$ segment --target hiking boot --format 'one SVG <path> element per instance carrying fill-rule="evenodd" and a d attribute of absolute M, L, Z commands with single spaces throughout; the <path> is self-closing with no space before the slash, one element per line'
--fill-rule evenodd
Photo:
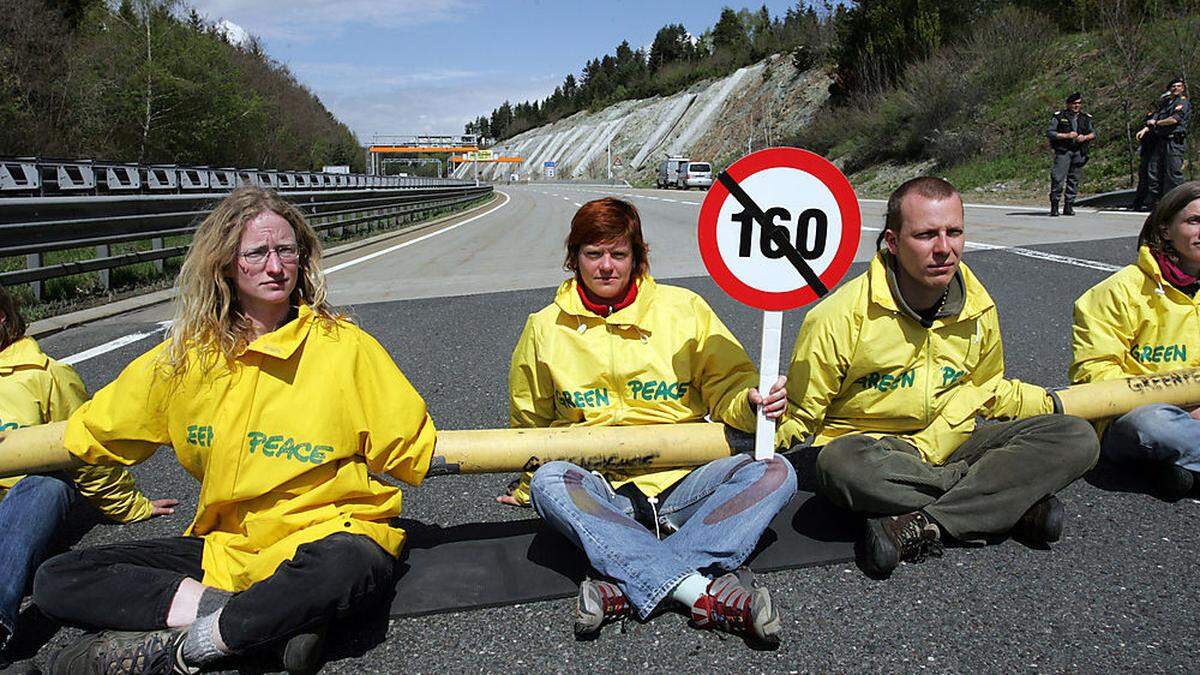
<path fill-rule="evenodd" d="M 780 615 L 773 605 L 769 592 L 766 588 L 758 586 L 751 571 L 744 567 L 710 581 L 706 592 L 691 607 L 691 621 L 696 628 L 721 630 L 772 645 L 778 645 L 781 626 Z"/>
<path fill-rule="evenodd" d="M 186 632 L 167 630 L 133 632 L 113 631 L 88 635 L 56 653 L 49 662 L 48 670 L 51 675 L 136 675 L 140 674 L 169 675 L 194 673 L 197 669 L 190 669 L 182 663 L 181 648 Z"/>
<path fill-rule="evenodd" d="M 627 598 L 617 585 L 608 581 L 585 579 L 580 585 L 575 614 L 574 631 L 577 637 L 584 638 L 594 636 L 598 633 L 603 625 L 624 617 L 630 613 L 630 605 Z"/>
<path fill-rule="evenodd" d="M 1062 534 L 1065 517 L 1065 512 L 1062 503 L 1053 495 L 1047 495 L 1031 506 L 1026 511 L 1010 531 L 1010 535 L 1027 542 L 1042 545 L 1059 541 Z"/>
<path fill-rule="evenodd" d="M 1050 201 L 1050 210 L 1049 215 L 1052 217 L 1059 217 L 1059 205 L 1057 201 Z"/>
<path fill-rule="evenodd" d="M 863 538 L 862 563 L 867 572 L 881 577 L 890 574 L 901 561 L 921 562 L 930 555 L 939 556 L 943 553 L 939 529 L 920 511 L 896 516 L 890 516 L 868 519 Z"/>
<path fill-rule="evenodd" d="M 318 672 L 322 664 L 324 645 L 327 632 L 327 626 L 323 625 L 308 632 L 298 633 L 287 640 L 282 650 L 281 657 L 283 668 L 290 675 L 310 675 Z"/>
<path fill-rule="evenodd" d="M 1072 216 L 1076 214 L 1073 208 L 1073 203 L 1069 202 L 1065 202 L 1062 214 L 1064 216 Z"/>
<path fill-rule="evenodd" d="M 1168 501 L 1176 501 L 1188 494 L 1193 488 L 1195 481 L 1195 475 L 1189 470 L 1170 462 L 1163 462 L 1151 469 L 1151 480 L 1154 493 L 1162 499 Z"/>

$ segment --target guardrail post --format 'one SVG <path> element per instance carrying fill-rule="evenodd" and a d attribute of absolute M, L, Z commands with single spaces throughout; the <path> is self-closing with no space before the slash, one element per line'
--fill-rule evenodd
<path fill-rule="evenodd" d="M 42 267 L 43 261 L 43 257 L 41 253 L 32 253 L 26 255 L 26 269 L 34 269 Z M 40 302 L 43 297 L 43 281 L 34 281 L 29 283 L 29 287 L 35 300 Z"/>
<path fill-rule="evenodd" d="M 151 239 L 151 250 L 161 250 L 164 246 L 164 239 L 160 237 Z M 153 262 L 154 267 L 159 274 L 164 273 L 165 267 L 165 260 L 161 259 L 158 259 Z"/>
<path fill-rule="evenodd" d="M 104 291 L 111 291 L 111 268 L 106 268 L 98 271 L 101 284 Z M 110 256 L 110 245 L 106 244 L 102 244 L 95 247 L 96 255 L 99 259 Z"/>
<path fill-rule="evenodd" d="M 338 227 L 333 228 L 333 236 L 340 238 L 344 232 L 344 227 L 341 225 L 336 226 Z M 347 217 L 343 214 L 339 213 L 336 217 L 336 222 L 340 223 Z"/>

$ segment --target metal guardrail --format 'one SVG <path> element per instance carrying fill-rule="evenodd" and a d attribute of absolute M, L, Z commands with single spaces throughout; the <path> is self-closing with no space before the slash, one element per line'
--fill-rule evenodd
<path fill-rule="evenodd" d="M 433 187 L 449 184 L 474 184 L 467 181 L 450 181 L 434 178 L 291 171 L 252 168 L 247 169 L 176 165 L 143 165 L 92 160 L 67 160 L 36 158 L 0 158 L 0 198 L 15 196 L 161 194 L 189 194 L 228 191 L 241 184 L 250 184 L 286 192 L 295 191 Z"/>
<path fill-rule="evenodd" d="M 186 253 L 187 245 L 164 246 L 164 238 L 192 233 L 203 218 L 228 191 L 247 182 L 277 189 L 303 212 L 317 230 L 338 236 L 382 223 L 389 226 L 411 218 L 416 213 L 463 204 L 492 193 L 491 186 L 476 187 L 472 182 L 443 179 L 275 172 L 267 179 L 250 170 L 213 170 L 201 180 L 177 167 L 161 173 L 162 167 L 132 166 L 125 174 L 101 163 L 87 163 L 88 171 L 78 170 L 86 163 L 37 161 L 31 175 L 39 180 L 54 172 L 53 188 L 44 179 L 34 191 L 29 180 L 22 183 L 28 190 L 4 190 L 4 175 L 13 176 L 9 160 L 0 160 L 8 175 L 0 171 L 0 258 L 25 257 L 25 269 L 0 272 L 0 285 L 31 284 L 34 295 L 40 298 L 44 280 L 99 270 L 101 285 L 110 288 L 109 271 L 115 267 L 153 261 L 162 269 L 162 260 Z M 42 257 L 48 252 L 94 247 L 95 258 L 45 265 Z M 112 255 L 110 246 L 115 243 L 150 240 L 152 249 Z M 361 186 L 358 179 L 380 179 L 377 185 Z M 313 188 L 313 175 L 320 177 L 321 186 Z M 325 185 L 328 176 L 336 177 L 332 185 Z M 204 189 L 196 191 L 203 180 L 208 180 Z"/>

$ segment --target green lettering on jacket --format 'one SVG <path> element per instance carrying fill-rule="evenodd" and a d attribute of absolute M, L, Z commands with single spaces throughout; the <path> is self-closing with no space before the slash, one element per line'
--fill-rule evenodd
<path fill-rule="evenodd" d="M 211 425 L 205 425 L 191 424 L 186 429 L 186 438 L 188 444 L 200 447 L 211 447 L 213 439 L 213 430 Z"/>
<path fill-rule="evenodd" d="M 261 456 L 313 464 L 320 464 L 325 461 L 326 453 L 334 451 L 332 447 L 327 445 L 315 445 L 306 441 L 298 441 L 289 436 L 277 435 L 267 436 L 264 432 L 252 431 L 247 433 L 247 452 L 252 455 L 258 452 Z"/>
<path fill-rule="evenodd" d="M 855 384 L 864 389 L 875 389 L 881 392 L 888 392 L 897 389 L 906 389 L 915 386 L 916 368 L 895 374 L 881 373 L 871 373 L 855 380 Z"/>
<path fill-rule="evenodd" d="M 646 401 L 662 400 L 667 401 L 678 401 L 687 395 L 690 382 L 670 382 L 653 379 L 651 380 L 632 380 L 627 382 L 628 394 L 629 399 L 640 399 Z"/>
<path fill-rule="evenodd" d="M 1136 361 L 1143 363 L 1159 363 L 1182 362 L 1187 360 L 1187 345 L 1183 344 L 1149 345 L 1143 345 L 1133 344 L 1128 354 Z"/>
<path fill-rule="evenodd" d="M 610 405 L 609 391 L 605 388 L 594 388 L 586 390 L 570 391 L 555 391 L 554 397 L 562 408 L 596 408 Z"/>

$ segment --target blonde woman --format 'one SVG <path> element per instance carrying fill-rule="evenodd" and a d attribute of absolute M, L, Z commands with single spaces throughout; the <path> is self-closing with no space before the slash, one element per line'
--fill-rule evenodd
<path fill-rule="evenodd" d="M 67 449 L 87 464 L 131 465 L 149 458 L 160 445 L 171 445 L 182 466 L 201 483 L 196 515 L 185 536 L 101 547 L 64 554 L 47 562 L 36 576 L 34 596 L 43 611 L 64 622 L 120 631 L 89 636 L 57 654 L 51 672 L 193 672 L 215 661 L 286 643 L 283 663 L 290 669 L 313 668 L 320 626 L 392 585 L 394 561 L 406 534 L 388 521 L 400 513 L 401 491 L 371 477 L 370 472 L 385 473 L 412 484 L 420 483 L 428 468 L 436 434 L 424 403 L 381 345 L 327 305 L 317 237 L 298 210 L 270 191 L 247 187 L 232 192 L 201 224 L 180 273 L 178 312 L 167 341 L 137 359 L 70 419 L 66 435 Z"/>

